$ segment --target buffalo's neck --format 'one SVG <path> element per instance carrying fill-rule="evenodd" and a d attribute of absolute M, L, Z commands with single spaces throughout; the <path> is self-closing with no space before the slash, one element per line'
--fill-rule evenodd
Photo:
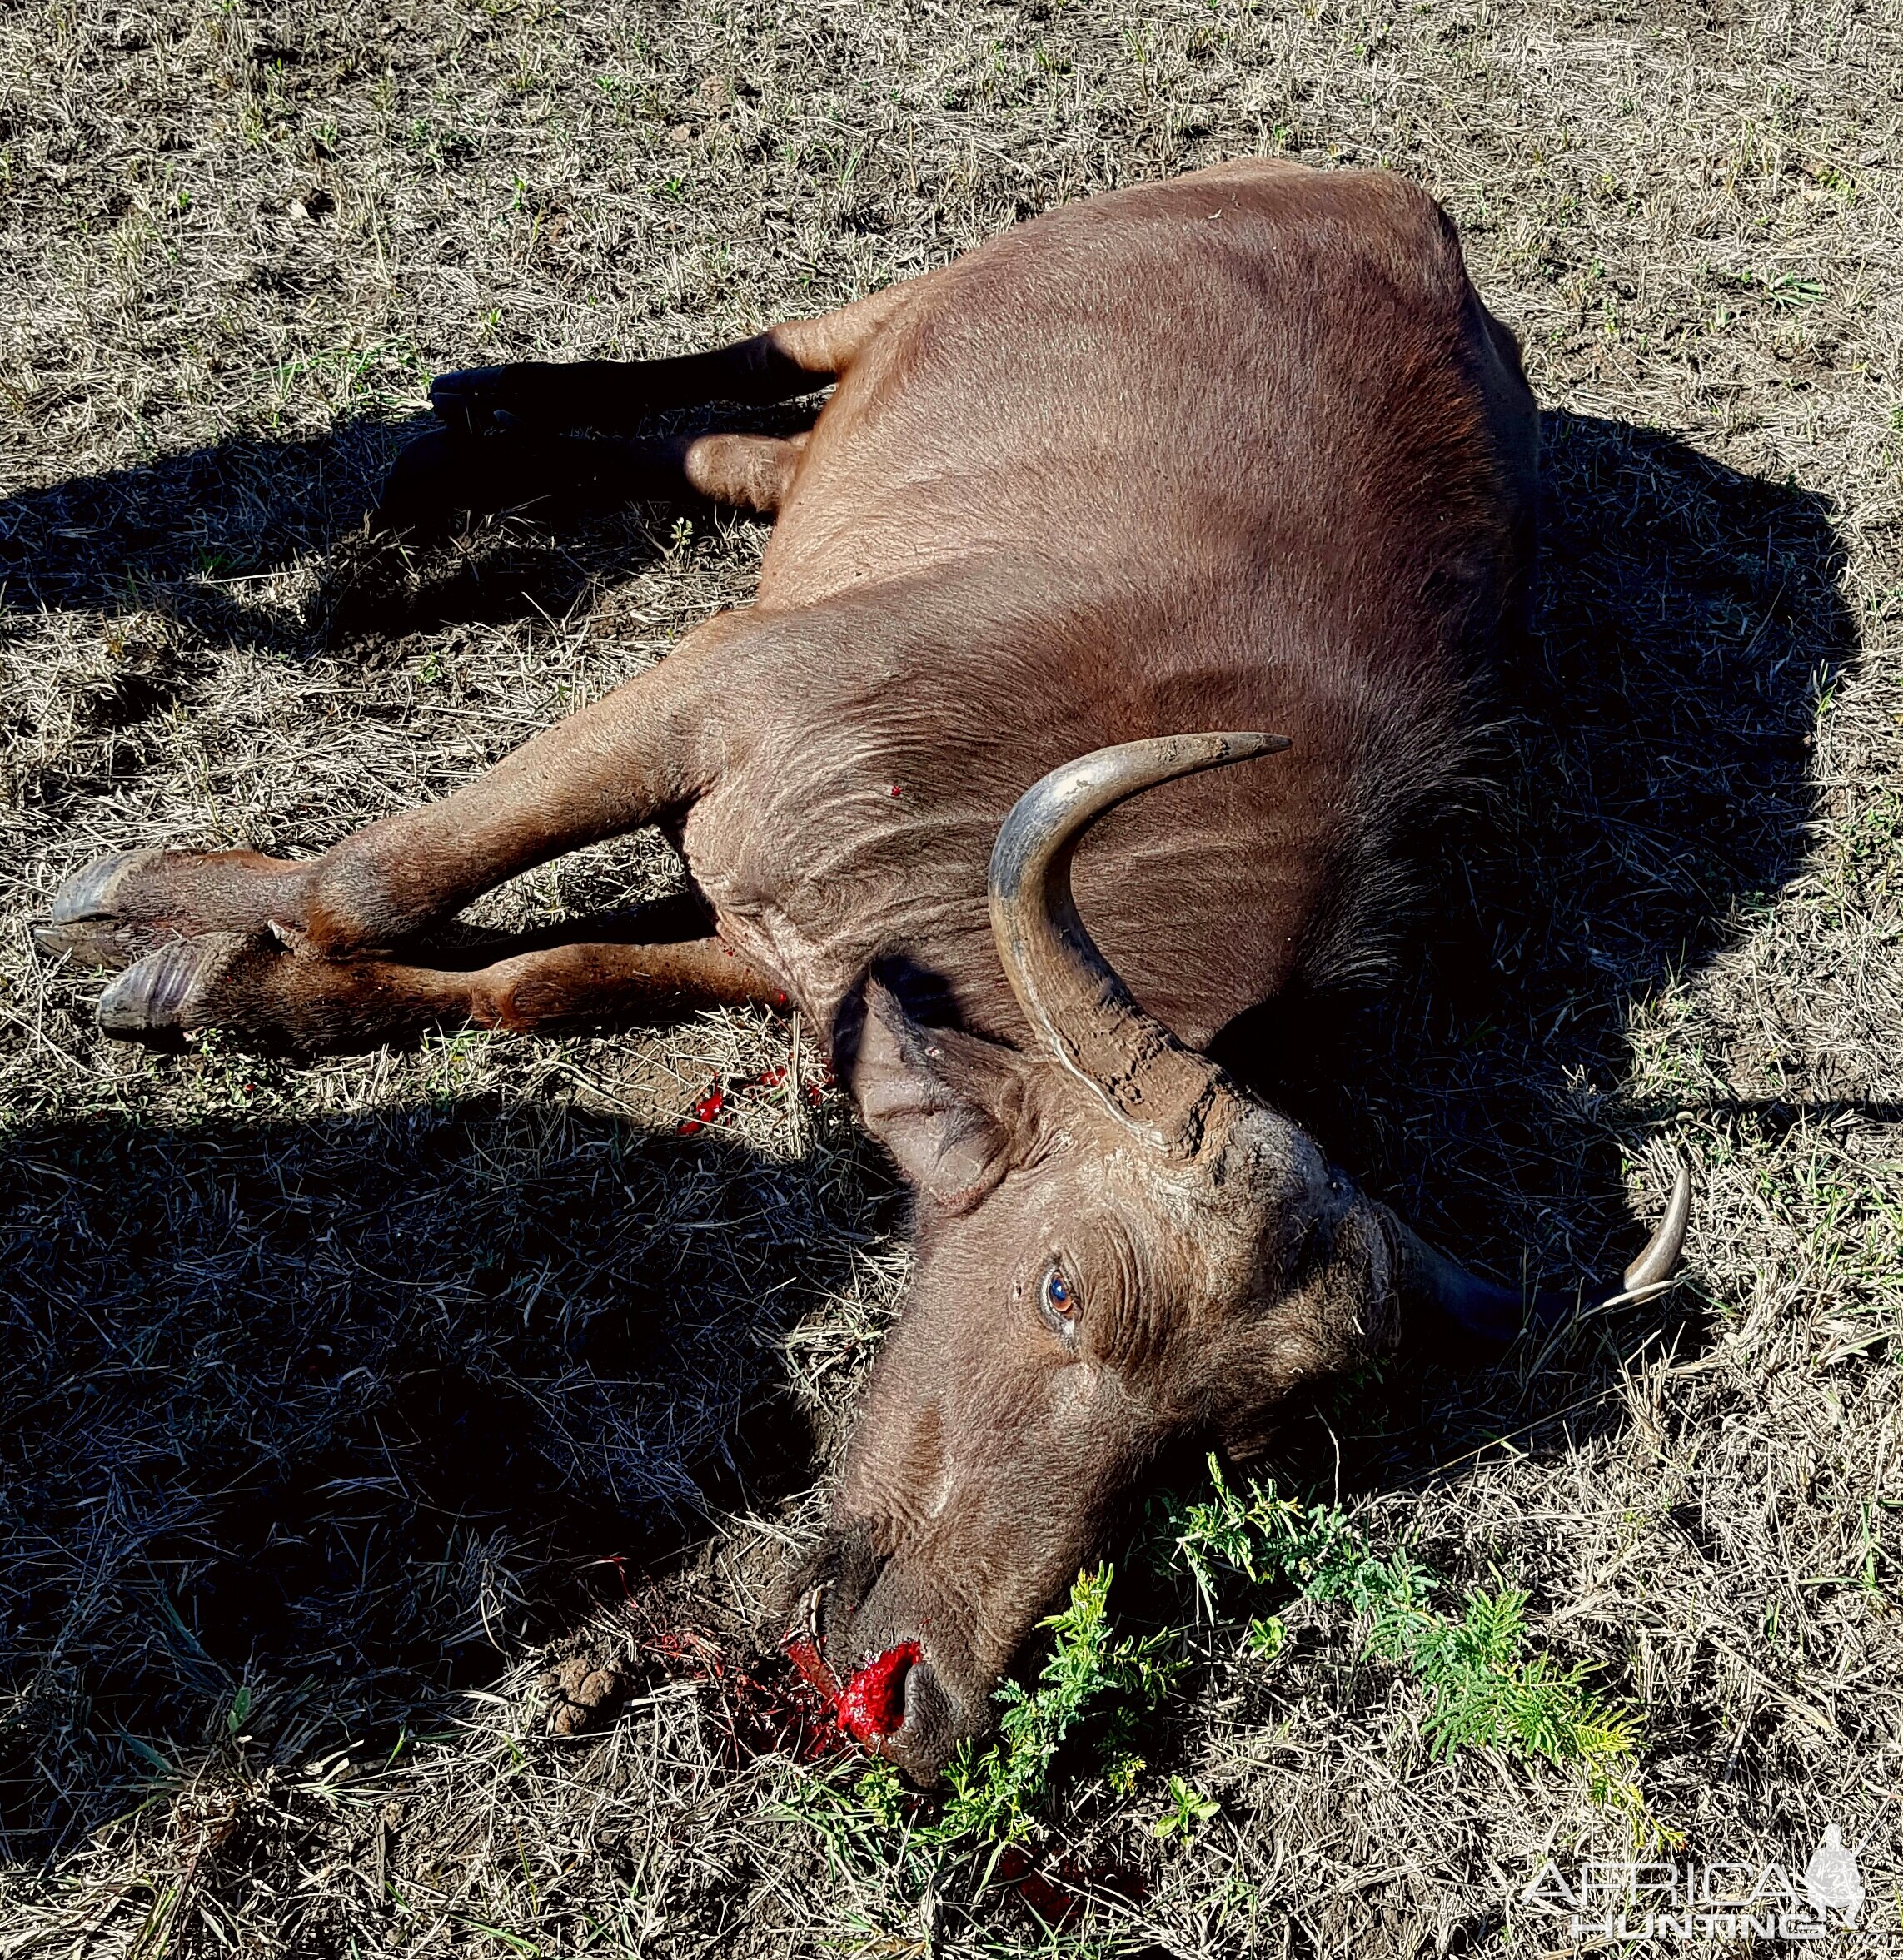
<path fill-rule="evenodd" d="M 1330 659 L 1292 644 L 1272 586 L 1182 581 L 1163 596 L 1103 589 L 1044 561 L 990 560 L 756 620 L 734 694 L 749 705 L 728 735 L 726 768 L 685 820 L 682 848 L 730 944 L 776 976 L 816 1028 L 830 1029 L 841 1002 L 874 967 L 897 975 L 959 1025 L 1016 1044 L 1028 1034 L 990 943 L 985 870 L 999 824 L 1018 796 L 1052 767 L 1099 747 L 1158 734 L 1228 728 L 1275 729 L 1295 739 L 1288 754 L 1166 786 L 1112 813 L 1085 838 L 1074 862 L 1076 898 L 1087 924 L 1142 1005 L 1198 1048 L 1240 1012 L 1353 957 L 1374 890 L 1367 812 L 1387 807 L 1398 778 L 1432 776 L 1447 717 L 1402 689 L 1370 686 L 1369 662 L 1392 669 L 1393 645 L 1358 649 L 1345 628 Z"/>

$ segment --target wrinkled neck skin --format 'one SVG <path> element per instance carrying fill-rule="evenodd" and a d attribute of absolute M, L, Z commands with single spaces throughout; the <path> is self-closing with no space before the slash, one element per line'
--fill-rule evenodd
<path fill-rule="evenodd" d="M 829 1664 L 842 1679 L 910 1641 L 921 1656 L 905 1681 L 904 1724 L 874 1744 L 920 1779 L 934 1775 L 961 1738 L 989 1726 L 990 1694 L 1023 1641 L 1101 1546 L 1118 1504 L 1166 1450 L 1205 1440 L 1248 1455 L 1268 1440 L 1277 1407 L 1298 1385 L 1392 1346 L 1397 1258 L 1383 1210 L 1362 1196 L 1303 1132 L 1214 1069 L 1198 1147 L 1175 1153 L 1144 1141 L 1057 1064 L 1012 1056 L 1008 1162 L 991 1187 L 949 1208 L 921 1190 L 912 1293 L 879 1357 L 849 1454 L 829 1539 L 802 1582 Z M 1049 1309 L 1053 1273 L 1075 1314 L 1068 1326 Z"/>

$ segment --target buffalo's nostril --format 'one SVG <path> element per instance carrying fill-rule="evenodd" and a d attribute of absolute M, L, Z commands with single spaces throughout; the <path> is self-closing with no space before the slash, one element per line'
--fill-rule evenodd
<path fill-rule="evenodd" d="M 929 1659 L 920 1659 L 907 1670 L 904 1678 L 904 1704 L 899 1727 L 879 1745 L 879 1751 L 923 1787 L 934 1782 L 954 1750 L 963 1729 L 954 1704 Z"/>
<path fill-rule="evenodd" d="M 901 1727 L 908 1739 L 929 1741 L 948 1729 L 951 1713 L 944 1691 L 929 1661 L 920 1660 L 907 1671 L 904 1679 L 904 1709 Z"/>
<path fill-rule="evenodd" d="M 845 1684 L 838 1705 L 838 1719 L 849 1734 L 865 1746 L 874 1748 L 903 1726 L 909 1709 L 908 1681 L 920 1659 L 920 1648 L 916 1641 L 905 1641 L 889 1649 L 860 1669 Z"/>

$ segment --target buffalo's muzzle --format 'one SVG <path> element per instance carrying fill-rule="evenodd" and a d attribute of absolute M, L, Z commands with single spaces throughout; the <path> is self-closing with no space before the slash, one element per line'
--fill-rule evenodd
<path fill-rule="evenodd" d="M 828 1547 L 818 1565 L 829 1575 L 803 1585 L 784 1637 L 785 1649 L 805 1678 L 828 1699 L 843 1730 L 862 1746 L 890 1761 L 923 1784 L 936 1778 L 965 1732 L 956 1698 L 946 1687 L 933 1646 L 929 1614 L 898 1610 L 884 1581 L 889 1569 L 850 1543 Z"/>

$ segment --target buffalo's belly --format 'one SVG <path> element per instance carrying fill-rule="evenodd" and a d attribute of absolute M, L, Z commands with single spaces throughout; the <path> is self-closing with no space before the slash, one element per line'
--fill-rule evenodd
<path fill-rule="evenodd" d="M 821 415 L 763 566 L 760 610 L 775 623 L 775 658 L 750 674 L 745 756 L 690 816 L 689 858 L 735 944 L 773 970 L 823 1026 L 873 963 L 904 962 L 936 978 L 965 1024 L 1010 1039 L 1024 1032 L 989 940 L 984 894 L 988 853 L 1011 803 L 1045 771 L 1105 744 L 1168 732 L 1263 728 L 1294 739 L 1289 754 L 1150 792 L 1098 826 L 1076 859 L 1079 910 L 1141 1002 L 1194 1044 L 1290 983 L 1353 962 L 1363 898 L 1380 884 L 1383 841 L 1460 764 L 1466 677 L 1494 637 L 1520 547 L 1491 411 L 1476 369 L 1478 316 L 1437 212 L 1404 186 L 1249 174 L 1118 205 L 1108 226 L 1088 206 L 987 246 L 894 320 Z"/>

